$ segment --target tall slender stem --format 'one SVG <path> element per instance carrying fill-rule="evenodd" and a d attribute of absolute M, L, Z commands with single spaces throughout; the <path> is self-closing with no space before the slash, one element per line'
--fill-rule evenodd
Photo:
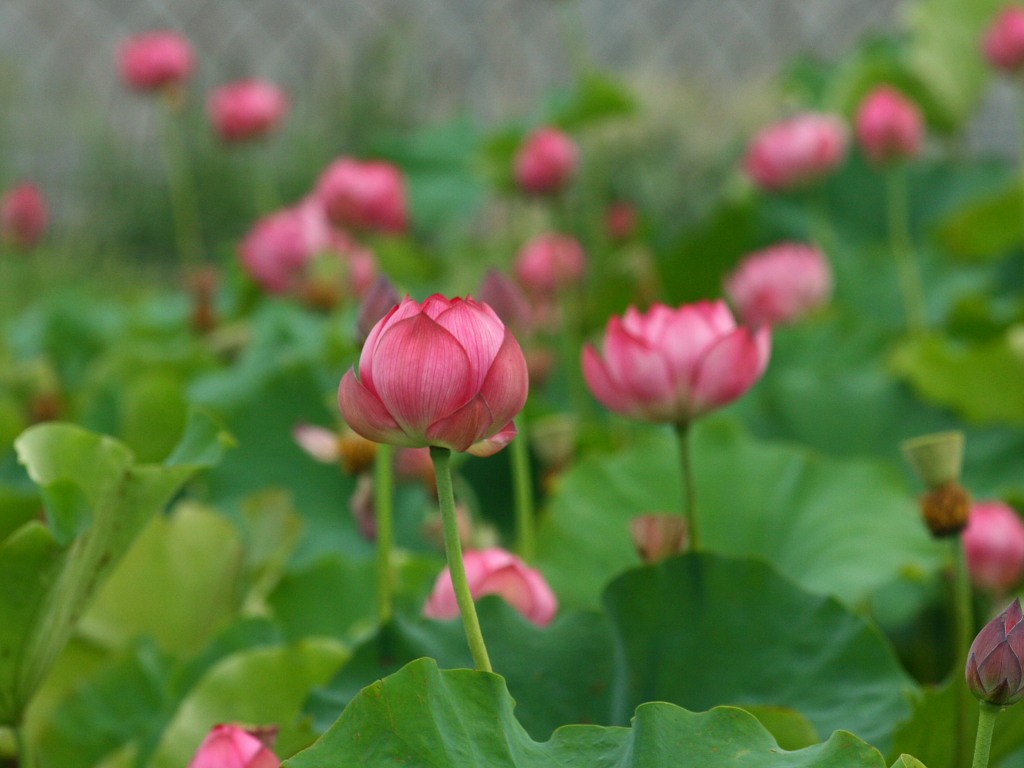
<path fill-rule="evenodd" d="M 431 445 L 430 453 L 434 466 L 438 498 L 441 512 L 447 561 L 469 648 L 477 671 L 492 671 L 491 665 L 465 572 L 458 526 L 450 468 L 451 450 L 446 448 Z"/>
<path fill-rule="evenodd" d="M 921 276 L 909 231 L 908 195 L 905 168 L 897 166 L 887 170 L 887 184 L 888 224 L 891 250 L 896 261 L 908 330 L 913 334 L 921 334 L 927 330 L 927 315 Z"/>
<path fill-rule="evenodd" d="M 975 744 L 972 768 L 988 768 L 994 724 L 1002 708 L 985 702 L 981 701 Z"/>
<path fill-rule="evenodd" d="M 956 710 L 957 714 L 957 738 L 959 759 L 958 764 L 965 766 L 970 753 L 971 733 L 970 715 L 973 699 L 963 679 L 962 670 L 966 668 L 967 660 L 974 634 L 974 620 L 971 588 L 962 539 L 958 534 L 951 539 L 954 559 L 953 597 L 955 643 L 955 661 L 953 669 L 959 680 Z"/>
<path fill-rule="evenodd" d="M 516 549 L 519 556 L 525 561 L 529 562 L 534 558 L 536 541 L 532 479 L 525 415 L 521 413 L 517 420 L 518 434 L 509 447 L 513 482 L 516 522 Z"/>
<path fill-rule="evenodd" d="M 690 546 L 691 551 L 700 551 L 700 542 L 696 512 L 696 492 L 692 464 L 689 434 L 690 434 L 689 423 L 685 422 L 676 423 L 676 431 L 678 442 L 681 465 L 681 475 L 683 495 L 683 511 L 687 520 Z"/>
<path fill-rule="evenodd" d="M 378 615 L 381 625 L 390 620 L 393 612 L 393 582 L 391 564 L 391 556 L 394 538 L 393 525 L 393 462 L 394 450 L 391 445 L 378 444 L 374 467 L 374 500 L 376 527 L 376 584 Z"/>
<path fill-rule="evenodd" d="M 189 173 L 187 153 L 180 123 L 181 116 L 168 107 L 168 112 L 165 116 L 163 131 L 162 153 L 169 187 L 179 260 L 183 265 L 192 266 L 198 265 L 202 258 L 202 248 L 199 222 L 198 205 L 192 180 Z"/>
<path fill-rule="evenodd" d="M 25 731 L 23 722 L 13 727 L 14 736 L 17 752 L 17 763 L 18 768 L 35 768 L 35 761 L 29 741 Z"/>
<path fill-rule="evenodd" d="M 1022 227 L 1024 227 L 1024 96 L 1018 93 L 1017 103 L 1018 119 L 1018 171 L 1020 175 L 1020 182 L 1021 209 L 1022 215 L 1021 217 Z"/>

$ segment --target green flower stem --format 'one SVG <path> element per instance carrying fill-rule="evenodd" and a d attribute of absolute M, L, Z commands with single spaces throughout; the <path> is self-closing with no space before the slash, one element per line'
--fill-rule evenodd
<path fill-rule="evenodd" d="M 1022 214 L 1022 225 L 1024 225 L 1024 98 L 1018 95 L 1017 103 L 1018 115 L 1018 148 L 1019 154 L 1018 161 L 1020 177 L 1021 208 Z"/>
<path fill-rule="evenodd" d="M 451 450 L 446 448 L 431 445 L 430 454 L 434 465 L 438 497 L 442 518 L 446 554 L 453 585 L 470 651 L 477 671 L 492 671 L 491 665 L 465 572 L 455 506 L 450 467 Z"/>
<path fill-rule="evenodd" d="M 905 169 L 901 167 L 893 167 L 886 173 L 887 183 L 888 223 L 891 250 L 896 261 L 908 330 L 913 334 L 918 335 L 927 331 L 927 315 L 921 276 L 909 232 L 908 195 Z"/>
<path fill-rule="evenodd" d="M 169 106 L 163 128 L 162 152 L 171 198 L 171 203 L 179 259 L 182 265 L 195 267 L 202 260 L 202 250 L 197 199 L 188 167 L 188 160 L 184 137 L 180 123 L 180 117 Z"/>
<path fill-rule="evenodd" d="M 954 627 L 955 635 L 955 661 L 953 669 L 959 680 L 957 702 L 957 737 L 959 760 L 958 765 L 966 765 L 970 751 L 971 735 L 970 713 L 973 706 L 973 698 L 964 681 L 962 672 L 966 667 L 969 651 L 975 633 L 971 587 L 961 535 L 951 538 L 954 558 L 953 593 Z"/>
<path fill-rule="evenodd" d="M 975 744 L 972 768 L 988 768 L 994 724 L 1002 708 L 985 702 L 981 701 Z"/>
<path fill-rule="evenodd" d="M 516 522 L 516 551 L 524 561 L 529 562 L 534 558 L 536 541 L 532 478 L 525 416 L 521 413 L 517 420 L 518 434 L 509 447 L 513 482 Z"/>
<path fill-rule="evenodd" d="M 34 768 L 35 761 L 29 741 L 23 724 L 16 726 L 13 729 L 17 751 L 17 762 L 16 764 L 18 768 Z"/>
<path fill-rule="evenodd" d="M 394 543 L 393 516 L 393 466 L 394 448 L 390 445 L 378 444 L 374 467 L 374 502 L 376 526 L 376 583 L 378 615 L 381 624 L 388 622 L 393 614 L 393 580 L 391 566 L 391 555 Z"/>
<path fill-rule="evenodd" d="M 683 495 L 683 510 L 688 526 L 689 546 L 690 550 L 695 552 L 700 550 L 700 543 L 696 513 L 696 494 L 690 446 L 689 429 L 689 422 L 679 422 L 675 427 L 678 440 L 681 468 L 681 475 Z"/>

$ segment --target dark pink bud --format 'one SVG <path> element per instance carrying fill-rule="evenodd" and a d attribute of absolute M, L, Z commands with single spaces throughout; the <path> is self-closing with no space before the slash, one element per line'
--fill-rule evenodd
<path fill-rule="evenodd" d="M 559 191 L 569 183 L 577 170 L 579 153 L 575 142 L 565 133 L 555 128 L 545 127 L 537 130 L 528 136 L 515 158 L 515 174 L 517 182 L 524 191 L 535 194 L 551 194 Z"/>
<path fill-rule="evenodd" d="M 1021 664 L 1024 657 L 1024 620 L 1019 597 L 1007 609 L 987 624 L 976 637 L 969 651 L 965 678 L 972 693 L 981 700 L 997 706 L 1012 705 L 1024 697 L 1024 669 Z"/>
<path fill-rule="evenodd" d="M 208 113 L 218 135 L 224 142 L 242 142 L 262 137 L 275 129 L 288 111 L 289 103 L 283 91 L 273 83 L 257 78 L 223 85 L 212 93 L 208 101 Z"/>
<path fill-rule="evenodd" d="M 982 47 L 985 55 L 992 66 L 1009 73 L 1017 72 L 1024 63 L 1024 6 L 1013 5 L 1006 8 L 995 17 L 984 36 Z"/>
<path fill-rule="evenodd" d="M 10 190 L 0 198 L 0 238 L 18 248 L 29 250 L 35 246 L 43 236 L 49 219 L 49 212 L 45 199 L 37 186 L 26 182 Z"/>
<path fill-rule="evenodd" d="M 175 31 L 154 31 L 135 36 L 124 41 L 119 50 L 119 69 L 125 83 L 135 89 L 145 91 L 157 90 L 167 86 L 183 84 L 191 75 L 195 67 L 195 56 L 191 45 L 185 37 Z"/>
<path fill-rule="evenodd" d="M 532 311 L 528 298 L 514 281 L 495 269 L 489 269 L 478 291 L 478 299 L 491 307 L 508 327 L 518 334 L 528 333 L 531 325 Z"/>
<path fill-rule="evenodd" d="M 859 107 L 856 119 L 856 135 L 864 153 L 873 163 L 882 163 L 914 156 L 920 152 L 924 136 L 924 123 L 919 108 L 895 88 L 881 85 L 866 96 Z"/>
<path fill-rule="evenodd" d="M 336 225 L 354 229 L 387 232 L 404 232 L 408 225 L 407 196 L 404 176 L 396 166 L 386 162 L 361 161 L 351 158 L 342 158 L 332 163 L 324 172 L 319 180 L 316 193 L 321 199 L 329 219 Z"/>
<path fill-rule="evenodd" d="M 396 306 L 400 303 L 401 298 L 394 285 L 386 275 L 380 275 L 365 294 L 362 300 L 356 322 L 357 336 L 360 341 L 365 341 L 374 325 Z"/>
<path fill-rule="evenodd" d="M 751 142 L 744 160 L 744 168 L 748 176 L 762 189 L 776 191 L 807 185 L 837 168 L 845 158 L 847 143 L 847 129 L 838 117 L 828 114 L 806 113 L 764 128 Z"/>

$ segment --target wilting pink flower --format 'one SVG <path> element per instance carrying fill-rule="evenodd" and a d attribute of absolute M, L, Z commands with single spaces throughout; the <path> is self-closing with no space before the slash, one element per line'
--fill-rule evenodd
<path fill-rule="evenodd" d="M 630 239 L 636 231 L 638 218 L 636 209 L 632 204 L 622 201 L 618 201 L 610 204 L 605 212 L 605 227 L 609 237 L 614 241 L 621 242 Z"/>
<path fill-rule="evenodd" d="M 374 325 L 380 320 L 395 306 L 400 303 L 401 299 L 394 285 L 385 274 L 377 278 L 363 295 L 356 321 L 357 336 L 359 341 L 365 341 Z"/>
<path fill-rule="evenodd" d="M 985 55 L 992 66 L 1010 73 L 1018 71 L 1024 63 L 1024 6 L 1012 5 L 1002 10 L 994 19 L 984 35 L 982 46 Z"/>
<path fill-rule="evenodd" d="M 204 740 L 189 764 L 188 768 L 280 768 L 281 761 L 263 742 L 258 736 L 237 726 L 221 724 L 214 727 Z"/>
<path fill-rule="evenodd" d="M 152 31 L 132 37 L 122 42 L 119 51 L 119 66 L 121 75 L 125 83 L 134 89 L 146 91 L 156 90 L 166 86 L 182 84 L 191 76 L 195 67 L 195 56 L 191 45 L 185 37 L 175 31 Z"/>
<path fill-rule="evenodd" d="M 633 518 L 630 522 L 630 531 L 635 547 L 642 560 L 647 563 L 657 563 L 683 551 L 688 545 L 689 534 L 687 519 L 679 514 L 650 513 Z"/>
<path fill-rule="evenodd" d="M 526 362 L 515 338 L 489 306 L 467 297 L 450 299 L 434 294 L 421 305 L 408 297 L 373 327 L 364 345 L 357 368 L 345 373 L 339 389 L 339 404 L 342 414 L 354 431 L 373 441 L 411 447 L 438 446 L 485 456 L 502 449 L 516 435 L 512 419 L 524 406 L 529 385 Z"/>
<path fill-rule="evenodd" d="M 515 157 L 515 175 L 517 182 L 524 191 L 536 194 L 546 194 L 558 192 L 569 183 L 577 170 L 579 154 L 576 144 L 567 134 L 555 128 L 545 127 L 536 130 L 528 136 Z"/>
<path fill-rule="evenodd" d="M 1006 610 L 988 623 L 977 635 L 970 648 L 965 673 L 968 686 L 973 694 L 981 700 L 999 706 L 1013 705 L 1024 697 L 1024 622 L 1020 601 L 1017 597 Z"/>
<path fill-rule="evenodd" d="M 6 242 L 23 249 L 29 249 L 35 246 L 43 236 L 49 219 L 48 206 L 39 188 L 31 183 L 24 183 L 6 192 L 0 200 L 0 236 Z"/>
<path fill-rule="evenodd" d="M 978 502 L 972 506 L 967 525 L 962 534 L 968 569 L 971 579 L 978 587 L 998 593 L 1005 593 L 1020 583 L 1024 570 L 1024 522 L 1012 508 L 1000 502 Z"/>
<path fill-rule="evenodd" d="M 867 95 L 861 103 L 856 116 L 856 135 L 864 154 L 875 164 L 911 157 L 920 152 L 924 135 L 924 125 L 921 113 L 917 106 L 900 92 L 889 86 L 880 86 Z"/>
<path fill-rule="evenodd" d="M 631 306 L 623 317 L 613 316 L 607 324 L 601 352 L 589 344 L 583 349 L 582 360 L 584 377 L 594 396 L 609 409 L 634 418 L 655 422 L 685 423 L 738 398 L 758 380 L 766 368 L 770 353 L 770 331 L 767 325 L 755 330 L 742 326 L 738 327 L 725 303 L 704 301 L 674 309 L 658 304 L 642 314 Z"/>
<path fill-rule="evenodd" d="M 320 278 L 331 280 L 334 290 L 339 290 L 343 282 L 346 293 L 360 297 L 366 291 L 376 275 L 376 262 L 371 253 L 340 232 L 333 230 L 329 225 L 318 200 L 311 197 L 295 206 L 281 210 L 259 220 L 242 242 L 240 252 L 242 263 L 249 275 L 267 291 L 273 293 L 294 293 Z M 318 256 L 330 257 L 330 264 L 323 275 L 314 274 L 313 265 Z"/>
<path fill-rule="evenodd" d="M 226 142 L 243 142 L 264 136 L 276 128 L 288 111 L 289 103 L 285 94 L 278 86 L 266 80 L 251 79 L 227 84 L 216 89 L 210 96 L 207 104 L 209 116 L 218 135 Z"/>
<path fill-rule="evenodd" d="M 845 157 L 847 145 L 847 129 L 839 118 L 829 114 L 806 113 L 767 127 L 757 134 L 749 146 L 744 161 L 744 168 L 749 177 L 764 190 L 776 191 L 804 185 L 823 176 L 840 165 Z"/>
<path fill-rule="evenodd" d="M 831 269 L 823 253 L 814 246 L 796 243 L 782 243 L 747 256 L 725 280 L 725 292 L 744 323 L 754 326 L 794 322 L 828 301 L 832 286 Z"/>
<path fill-rule="evenodd" d="M 528 566 L 516 556 L 500 548 L 481 549 L 464 552 L 464 565 L 471 595 L 475 600 L 490 594 L 499 595 L 530 621 L 539 626 L 546 626 L 553 620 L 558 608 L 557 598 L 540 572 Z M 435 619 L 452 619 L 460 615 L 449 569 L 445 568 L 439 576 L 423 611 L 424 616 Z"/>
<path fill-rule="evenodd" d="M 405 180 L 400 170 L 389 162 L 363 161 L 345 157 L 333 162 L 320 177 L 317 192 L 323 203 L 329 219 L 335 224 L 356 229 L 390 232 L 402 232 L 407 228 L 408 220 Z"/>
<path fill-rule="evenodd" d="M 545 233 L 535 237 L 524 246 L 516 257 L 515 270 L 517 278 L 526 290 L 534 294 L 552 295 L 569 286 L 579 283 L 583 277 L 586 265 L 586 258 L 582 247 L 576 239 L 570 236 L 554 233 Z"/>

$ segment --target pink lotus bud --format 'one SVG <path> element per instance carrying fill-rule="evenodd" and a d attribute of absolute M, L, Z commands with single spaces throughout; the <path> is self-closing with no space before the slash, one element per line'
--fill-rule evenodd
<path fill-rule="evenodd" d="M 35 246 L 43 236 L 49 219 L 49 212 L 45 199 L 37 186 L 31 183 L 24 183 L 6 192 L 0 200 L 0 238 L 18 248 L 28 250 Z"/>
<path fill-rule="evenodd" d="M 515 269 L 517 278 L 528 292 L 543 295 L 552 295 L 567 287 L 579 283 L 583 277 L 586 265 L 586 258 L 582 247 L 576 239 L 571 236 L 553 233 L 546 233 L 535 237 L 524 246 L 516 258 Z"/>
<path fill-rule="evenodd" d="M 920 152 L 924 134 L 923 118 L 917 106 L 896 89 L 888 86 L 881 86 L 869 93 L 861 103 L 856 116 L 856 134 L 864 154 L 875 164 L 912 157 Z"/>
<path fill-rule="evenodd" d="M 806 113 L 767 127 L 757 134 L 749 146 L 744 161 L 744 168 L 748 176 L 763 190 L 777 191 L 805 185 L 825 175 L 840 165 L 844 161 L 847 144 L 847 130 L 839 118 L 829 114 Z"/>
<path fill-rule="evenodd" d="M 832 273 L 827 260 L 817 247 L 796 243 L 783 243 L 748 255 L 725 281 L 725 292 L 744 323 L 753 326 L 793 323 L 828 301 L 832 287 Z"/>
<path fill-rule="evenodd" d="M 967 525 L 962 534 L 968 569 L 972 580 L 978 587 L 998 593 L 1005 593 L 1019 584 L 1024 573 L 1024 522 L 1012 508 L 1000 502 L 979 502 L 972 505 Z"/>
<path fill-rule="evenodd" d="M 500 548 L 490 548 L 482 550 L 472 550 L 464 552 L 464 564 L 471 595 L 475 600 L 490 594 L 498 594 L 530 621 L 539 626 L 547 626 L 555 616 L 558 607 L 557 598 L 540 572 L 529 567 L 516 556 Z M 451 619 L 459 616 L 459 610 L 449 571 L 447 567 L 439 576 L 423 611 L 424 616 L 434 619 Z"/>
<path fill-rule="evenodd" d="M 647 514 L 631 519 L 630 524 L 630 531 L 639 555 L 647 563 L 657 563 L 683 551 L 688 546 L 689 536 L 687 519 L 677 514 Z"/>
<path fill-rule="evenodd" d="M 191 43 L 179 33 L 172 31 L 154 31 L 135 36 L 122 42 L 119 51 L 119 67 L 122 78 L 127 85 L 137 90 L 146 91 L 158 90 L 166 86 L 183 84 L 191 75 L 195 67 L 195 58 Z"/>
<path fill-rule="evenodd" d="M 356 321 L 357 336 L 360 341 L 365 341 L 373 327 L 380 320 L 393 308 L 400 303 L 401 299 L 394 285 L 386 275 L 382 275 L 373 283 L 363 297 Z"/>
<path fill-rule="evenodd" d="M 260 732 L 247 731 L 237 726 L 221 724 L 214 727 L 204 740 L 189 764 L 188 768 L 280 768 L 281 761 L 260 738 Z"/>
<path fill-rule="evenodd" d="M 585 346 L 582 355 L 584 377 L 594 396 L 609 409 L 634 418 L 654 422 L 685 423 L 740 397 L 760 378 L 769 360 L 771 339 L 769 326 L 753 329 L 737 325 L 725 303 L 703 301 L 673 309 L 657 303 L 643 314 L 631 306 L 623 317 L 613 316 L 608 322 L 600 354 L 592 345 Z"/>
<path fill-rule="evenodd" d="M 340 437 L 336 432 L 325 428 L 307 424 L 300 424 L 293 428 L 292 434 L 294 441 L 306 453 L 319 462 L 331 464 L 338 462 L 341 458 L 341 442 Z"/>
<path fill-rule="evenodd" d="M 436 493 L 436 478 L 433 463 L 430 455 L 429 448 L 402 448 L 395 452 L 395 468 L 396 476 L 401 480 L 421 483 L 432 493 Z"/>
<path fill-rule="evenodd" d="M 616 242 L 622 242 L 631 238 L 636 232 L 638 221 L 638 215 L 635 207 L 628 202 L 618 201 L 609 205 L 605 212 L 605 227 L 609 237 Z"/>
<path fill-rule="evenodd" d="M 387 232 L 402 232 L 407 228 L 408 222 L 405 181 L 401 171 L 394 165 L 384 162 L 363 162 L 347 157 L 334 161 L 320 177 L 316 194 L 321 198 L 329 219 L 337 225 L 357 229 Z"/>
<path fill-rule="evenodd" d="M 965 673 L 968 686 L 973 694 L 979 699 L 997 706 L 1011 705 L 1024 698 L 1024 673 L 1021 668 L 1024 663 L 1024 623 L 1020 601 L 1017 597 L 1007 609 L 987 624 L 976 637 L 970 648 Z"/>
<path fill-rule="evenodd" d="M 547 127 L 538 129 L 529 135 L 517 154 L 515 160 L 515 175 L 517 182 L 524 191 L 536 194 L 548 194 L 558 192 L 570 182 L 577 170 L 579 154 L 576 144 L 566 133 L 554 128 Z"/>
<path fill-rule="evenodd" d="M 307 202 L 294 207 L 284 209 L 260 219 L 245 238 L 240 249 L 241 260 L 248 274 L 266 290 L 272 293 L 286 293 L 295 290 L 314 256 L 329 247 L 331 233 L 326 221 L 318 213 L 315 205 Z"/>
<path fill-rule="evenodd" d="M 264 136 L 276 128 L 289 109 L 289 102 L 283 91 L 273 83 L 258 78 L 231 83 L 221 86 L 210 95 L 207 106 L 209 115 L 215 129 L 224 142 L 243 142 Z"/>
<path fill-rule="evenodd" d="M 516 434 L 512 419 L 524 406 L 528 388 L 527 364 L 517 341 L 489 306 L 467 297 L 449 299 L 435 293 L 420 305 L 408 297 L 373 327 L 363 347 L 357 368 L 346 372 L 339 387 L 339 404 L 342 414 L 354 431 L 373 441 L 411 447 L 438 446 L 485 456 L 502 449 Z"/>
<path fill-rule="evenodd" d="M 1014 5 L 1005 8 L 995 17 L 984 36 L 982 47 L 986 57 L 993 67 L 1011 73 L 1018 71 L 1024 63 L 1024 6 Z"/>
<path fill-rule="evenodd" d="M 532 311 L 528 298 L 516 283 L 497 270 L 492 268 L 487 272 L 478 292 L 478 299 L 487 304 L 495 311 L 505 324 L 517 334 L 522 335 L 528 333 L 531 325 Z"/>

